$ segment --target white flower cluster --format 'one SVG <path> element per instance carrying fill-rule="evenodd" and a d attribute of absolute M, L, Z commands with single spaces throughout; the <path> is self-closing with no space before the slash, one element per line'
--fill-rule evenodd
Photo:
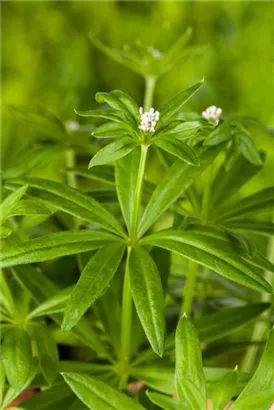
<path fill-rule="evenodd" d="M 219 122 L 220 118 L 222 114 L 222 109 L 217 107 L 213 105 L 213 106 L 208 107 L 205 111 L 202 112 L 202 117 L 206 119 L 211 122 Z"/>
<path fill-rule="evenodd" d="M 150 132 L 154 132 L 157 121 L 159 120 L 160 114 L 159 112 L 154 110 L 154 108 L 150 108 L 150 110 L 146 112 L 143 112 L 143 108 L 141 106 L 139 110 L 140 113 L 141 123 L 139 127 L 142 131 Z"/>

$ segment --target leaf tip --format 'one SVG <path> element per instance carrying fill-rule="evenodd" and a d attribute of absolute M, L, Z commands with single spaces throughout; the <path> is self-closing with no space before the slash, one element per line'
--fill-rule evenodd
<path fill-rule="evenodd" d="M 182 318 L 184 318 L 188 319 L 188 317 L 185 311 L 184 313 L 183 311 Z"/>

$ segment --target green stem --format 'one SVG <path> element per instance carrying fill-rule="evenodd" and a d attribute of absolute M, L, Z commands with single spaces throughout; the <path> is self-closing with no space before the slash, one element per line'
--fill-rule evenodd
<path fill-rule="evenodd" d="M 212 183 L 213 169 L 212 164 L 209 168 L 209 174 L 208 178 L 207 183 L 204 190 L 202 205 L 201 218 L 203 224 L 206 224 L 208 220 L 210 208 L 210 204 L 211 188 Z"/>
<path fill-rule="evenodd" d="M 75 153 L 73 149 L 72 148 L 68 148 L 65 153 L 65 155 L 66 167 L 70 169 L 70 168 L 74 169 L 76 164 L 75 157 Z M 68 171 L 67 177 L 69 186 L 74 187 L 72 188 L 77 188 L 77 181 L 75 173 L 72 171 Z"/>
<path fill-rule="evenodd" d="M 181 312 L 181 314 L 185 313 L 189 316 L 192 310 L 192 306 L 195 292 L 195 288 L 197 273 L 197 267 L 198 267 L 197 263 L 191 260 L 189 260 L 188 265 L 188 274 L 185 287 L 184 290 L 183 298 L 183 302 Z"/>
<path fill-rule="evenodd" d="M 141 153 L 139 167 L 137 176 L 137 180 L 134 198 L 133 207 L 133 208 L 130 237 L 131 243 L 133 244 L 136 242 L 137 238 L 138 230 L 138 226 L 140 211 L 141 202 L 143 186 L 144 175 L 147 155 L 148 147 L 148 145 L 141 145 Z"/>
<path fill-rule="evenodd" d="M 145 80 L 145 87 L 144 106 L 144 111 L 148 111 L 151 107 L 153 102 L 153 96 L 156 83 L 157 79 L 154 77 L 147 76 Z"/>
<path fill-rule="evenodd" d="M 131 341 L 131 337 L 132 313 L 132 299 L 130 286 L 129 267 L 129 260 L 131 251 L 131 247 L 128 247 L 127 252 L 126 270 L 125 271 L 123 291 L 122 306 L 121 334 L 120 361 L 120 371 L 121 373 L 120 388 L 123 388 L 125 383 L 127 379 L 128 365 L 130 359 Z"/>

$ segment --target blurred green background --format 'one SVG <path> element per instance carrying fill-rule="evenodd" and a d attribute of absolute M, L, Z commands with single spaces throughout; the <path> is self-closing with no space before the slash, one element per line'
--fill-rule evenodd
<path fill-rule="evenodd" d="M 97 91 L 109 91 L 113 89 L 120 89 L 131 95 L 141 106 L 145 81 L 136 74 L 112 61 L 93 46 L 87 35 L 92 32 L 106 44 L 119 48 L 139 40 L 164 52 L 190 26 L 194 29 L 190 44 L 207 46 L 203 52 L 177 66 L 160 80 L 156 89 L 155 106 L 159 107 L 169 97 L 205 77 L 206 82 L 202 89 L 188 104 L 186 108 L 200 112 L 207 106 L 214 104 L 222 107 L 225 114 L 238 113 L 256 117 L 267 126 L 273 125 L 273 22 L 273 2 L 235 1 L 230 2 L 160 1 L 135 2 L 131 1 L 94 2 L 84 1 L 39 1 L 33 2 L 7 1 L 2 3 L 2 97 L 4 106 L 15 106 L 30 110 L 42 109 L 53 113 L 64 121 L 76 119 L 72 108 L 90 109 L 96 106 L 94 96 Z M 31 140 L 32 134 L 26 124 L 18 123 L 13 115 L 4 116 L 2 157 L 3 166 L 17 161 L 20 154 L 19 146 Z M 254 137 L 258 145 L 268 150 L 272 150 L 273 138 L 259 135 Z"/>

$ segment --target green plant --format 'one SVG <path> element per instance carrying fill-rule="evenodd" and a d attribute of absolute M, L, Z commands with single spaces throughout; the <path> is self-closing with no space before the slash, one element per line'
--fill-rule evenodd
<path fill-rule="evenodd" d="M 92 134 L 99 142 L 90 146 L 86 139 L 79 141 L 79 136 L 85 133 L 78 124 L 64 123 L 54 117 L 35 113 L 23 115 L 39 133 L 48 123 L 50 136 L 40 140 L 39 151 L 60 151 L 65 153 L 67 184 L 46 179 L 30 177 L 24 166 L 3 171 L 3 181 L 6 197 L 2 204 L 1 234 L 4 239 L 1 257 L 3 297 L 1 301 L 2 327 L 2 383 L 5 394 L 3 408 L 29 386 L 40 386 L 43 391 L 24 403 L 24 409 L 67 409 L 141 409 L 152 405 L 141 392 L 132 397 L 121 392 L 128 390 L 132 380 L 141 380 L 148 386 L 162 393 L 178 395 L 178 401 L 154 392 L 147 393 L 152 402 L 165 409 L 206 408 L 206 399 L 211 397 L 217 410 L 229 400 L 239 396 L 231 408 L 240 409 L 258 399 L 266 410 L 271 403 L 270 389 L 273 376 L 269 358 L 273 342 L 272 332 L 257 372 L 249 382 L 250 375 L 215 367 L 203 370 L 200 348 L 195 329 L 185 316 L 192 314 L 197 277 L 202 273 L 205 284 L 211 278 L 246 302 L 234 307 L 201 311 L 195 309 L 194 323 L 202 343 L 215 342 L 242 327 L 262 313 L 266 322 L 270 313 L 272 287 L 263 271 L 274 272 L 274 266 L 249 233 L 268 237 L 274 234 L 272 219 L 274 187 L 239 196 L 240 189 L 264 167 L 265 155 L 256 148 L 252 136 L 261 125 L 251 118 L 240 116 L 220 117 L 220 111 L 202 115 L 192 112 L 182 112 L 182 106 L 203 86 L 203 80 L 176 95 L 156 111 L 153 107 L 153 95 L 158 79 L 184 58 L 197 50 L 183 48 L 190 35 L 189 29 L 166 54 L 140 44 L 124 53 L 114 51 L 92 36 L 93 43 L 108 55 L 144 77 L 146 86 L 143 107 L 139 107 L 131 97 L 120 91 L 96 93 L 96 101 L 110 106 L 88 111 L 75 111 L 80 116 L 108 120 L 93 129 Z M 170 252 L 186 264 L 187 279 L 183 291 L 182 303 L 177 303 L 176 318 L 180 317 L 175 343 L 171 323 L 165 318 L 165 298 L 172 306 L 172 293 L 169 288 Z M 56 345 L 64 342 L 90 351 L 91 361 L 58 360 Z M 77 175 L 86 180 L 100 181 L 102 188 L 86 192 L 78 187 Z M 160 179 L 147 177 L 147 166 L 151 163 L 166 170 Z M 92 156 L 88 170 L 77 166 L 77 158 L 85 151 Z M 264 295 L 255 304 L 246 292 L 255 291 Z M 206 381 L 214 385 L 206 394 Z M 38 225 L 44 235 L 35 234 Z M 74 285 L 77 272 L 81 276 Z M 5 390 L 7 378 L 9 389 Z M 176 366 L 174 383 L 174 361 Z"/>

